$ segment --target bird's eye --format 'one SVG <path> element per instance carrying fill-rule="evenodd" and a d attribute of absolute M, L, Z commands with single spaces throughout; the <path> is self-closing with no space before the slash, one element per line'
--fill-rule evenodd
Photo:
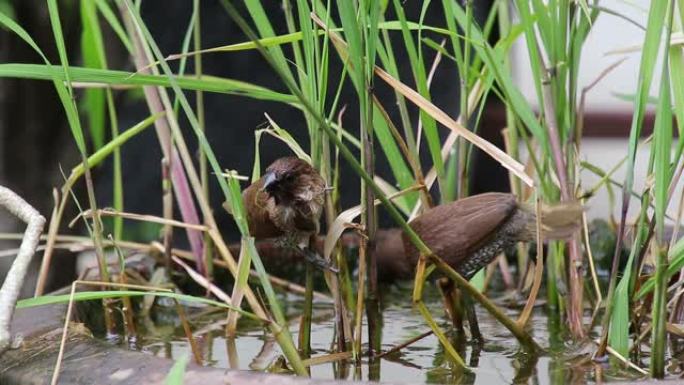
<path fill-rule="evenodd" d="M 285 173 L 281 178 L 281 180 L 286 181 L 291 181 L 295 179 L 295 174 L 293 173 Z"/>

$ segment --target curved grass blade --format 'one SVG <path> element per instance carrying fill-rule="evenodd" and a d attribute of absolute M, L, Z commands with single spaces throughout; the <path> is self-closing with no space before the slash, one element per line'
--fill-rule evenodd
<path fill-rule="evenodd" d="M 137 297 L 150 295 L 170 298 L 185 302 L 195 303 L 213 306 L 231 310 L 239 313 L 244 316 L 258 321 L 265 322 L 264 320 L 251 313 L 222 302 L 200 297 L 166 291 L 161 291 L 153 290 L 149 291 L 135 290 L 114 290 L 110 291 L 86 291 L 74 293 L 73 300 L 77 302 L 82 301 L 127 297 Z M 70 301 L 71 294 L 65 294 L 61 295 L 48 295 L 29 298 L 18 301 L 17 308 L 26 308 L 49 305 L 67 303 Z"/>
<path fill-rule="evenodd" d="M 63 84 L 67 77 L 73 82 L 93 83 L 103 85 L 119 85 L 142 86 L 151 85 L 156 86 L 171 87 L 171 81 L 167 76 L 140 74 L 116 70 L 108 70 L 78 67 L 72 66 L 67 68 L 66 73 L 60 69 L 49 65 L 14 63 L 2 63 L 0 67 L 0 77 L 20 78 L 44 80 L 56 80 Z M 269 90 L 269 89 L 238 80 L 216 77 L 204 74 L 201 78 L 190 76 L 176 76 L 173 80 L 182 89 L 222 93 L 251 97 L 257 99 L 295 104 L 296 100 L 293 96 Z"/>

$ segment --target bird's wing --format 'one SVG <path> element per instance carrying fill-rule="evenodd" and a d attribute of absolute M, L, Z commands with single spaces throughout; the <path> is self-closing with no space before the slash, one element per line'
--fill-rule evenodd
<path fill-rule="evenodd" d="M 413 220 L 410 225 L 432 251 L 452 266 L 456 265 L 463 259 L 477 250 L 493 237 L 499 227 L 507 220 L 517 207 L 515 198 L 512 194 L 498 193 L 486 193 L 465 198 L 448 204 L 437 206 L 427 211 Z M 418 251 L 408 239 L 404 237 L 405 250 L 409 258 L 417 258 Z"/>
<path fill-rule="evenodd" d="M 270 217 L 267 208 L 268 194 L 262 191 L 263 182 L 263 178 L 252 184 L 245 189 L 242 194 L 243 200 L 247 214 L 247 218 L 250 232 L 250 235 L 258 239 L 262 239 L 276 237 L 282 235 L 282 231 L 275 226 Z"/>

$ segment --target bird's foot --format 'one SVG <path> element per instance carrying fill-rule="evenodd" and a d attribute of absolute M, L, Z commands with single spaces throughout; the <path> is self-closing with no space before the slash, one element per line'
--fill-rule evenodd
<path fill-rule="evenodd" d="M 324 259 L 317 253 L 313 251 L 308 248 L 299 248 L 304 256 L 305 260 L 311 263 L 316 267 L 322 270 L 326 271 L 326 270 L 336 274 L 339 273 L 339 270 L 333 266 L 331 262 Z"/>

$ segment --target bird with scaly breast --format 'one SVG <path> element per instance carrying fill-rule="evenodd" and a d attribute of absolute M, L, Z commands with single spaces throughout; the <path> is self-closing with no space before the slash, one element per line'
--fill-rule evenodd
<path fill-rule="evenodd" d="M 305 258 L 319 268 L 336 272 L 338 271 L 309 247 L 310 236 L 318 234 L 320 226 L 319 224 L 325 200 L 326 183 L 317 170 L 304 160 L 296 157 L 284 157 L 278 159 L 268 166 L 263 176 L 245 189 L 242 195 L 246 210 L 250 234 L 257 239 L 277 238 L 283 241 L 287 247 L 292 247 L 302 253 Z"/>
<path fill-rule="evenodd" d="M 536 217 L 534 208 L 526 204 L 518 202 L 515 195 L 508 193 L 482 193 L 431 208 L 415 218 L 409 224 L 431 250 L 465 278 L 469 279 L 501 253 L 511 248 L 518 242 L 531 242 L 537 238 Z M 570 238 L 580 226 L 583 209 L 581 205 L 575 202 L 568 202 L 543 207 L 541 214 L 542 240 Z M 406 259 L 415 265 L 419 257 L 419 252 L 410 240 L 406 233 L 402 234 Z"/>

